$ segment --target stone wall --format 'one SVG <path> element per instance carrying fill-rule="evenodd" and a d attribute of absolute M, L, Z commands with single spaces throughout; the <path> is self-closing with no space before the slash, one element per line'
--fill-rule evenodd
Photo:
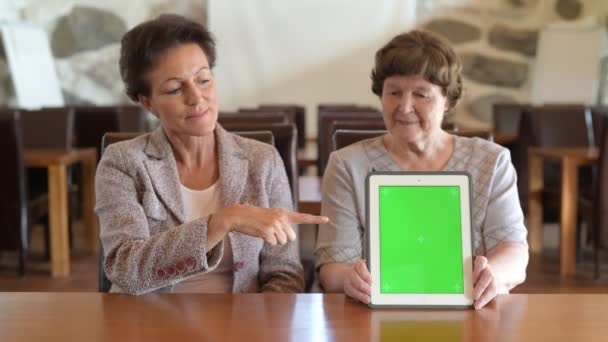
<path fill-rule="evenodd" d="M 206 24 L 207 14 L 206 0 L 132 0 L 128 1 L 116 0 L 95 1 L 89 0 L 2 0 L 0 7 L 0 20 L 5 19 L 31 22 L 41 25 L 47 30 L 53 55 L 55 59 L 58 76 L 67 105 L 86 104 L 109 105 L 130 103 L 124 92 L 118 69 L 119 47 L 120 38 L 130 28 L 144 20 L 155 17 L 162 13 L 176 13 Z M 0 104 L 11 104 L 14 96 L 10 83 L 10 77 L 6 68 L 4 54 L 0 50 Z"/>
<path fill-rule="evenodd" d="M 419 9 L 420 26 L 444 35 L 455 47 L 462 59 L 465 91 L 463 99 L 456 109 L 453 120 L 465 126 L 482 127 L 491 127 L 492 105 L 497 102 L 529 102 L 531 86 L 530 82 L 540 29 L 551 22 L 576 20 L 593 14 L 604 21 L 608 13 L 608 1 L 560 0 L 491 0 L 469 1 L 447 0 L 429 0 L 423 1 Z"/>
<path fill-rule="evenodd" d="M 574 20 L 591 15 L 604 19 L 608 14 L 608 1 L 586 0 L 418 0 L 417 7 L 418 25 L 444 35 L 453 43 L 464 62 L 465 88 L 464 98 L 455 110 L 454 120 L 466 126 L 485 127 L 491 125 L 491 107 L 493 103 L 507 101 L 529 101 L 531 69 L 535 58 L 539 29 L 549 23 L 562 20 Z M 92 0 L 1 0 L 0 5 L 0 19 L 29 21 L 43 25 L 48 32 L 61 86 L 68 104 L 80 104 L 87 103 L 104 105 L 130 102 L 124 94 L 118 71 L 119 40 L 124 32 L 141 21 L 166 12 L 180 13 L 204 23 L 207 17 L 207 0 L 133 0 L 129 1 L 117 0 L 96 1 Z M 12 93 L 6 64 L 0 50 L 0 104 L 9 104 Z"/>

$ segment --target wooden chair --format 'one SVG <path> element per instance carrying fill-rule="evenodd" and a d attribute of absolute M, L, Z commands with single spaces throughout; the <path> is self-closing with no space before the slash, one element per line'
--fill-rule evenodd
<path fill-rule="evenodd" d="M 516 170 L 518 174 L 518 185 L 522 206 L 527 206 L 528 180 L 528 172 L 527 151 L 530 146 L 549 147 L 589 147 L 595 145 L 592 111 L 588 107 L 581 105 L 545 105 L 537 107 L 531 107 L 528 111 L 523 113 L 520 125 L 520 131 L 518 141 L 521 156 L 520 168 Z M 544 216 L 546 220 L 556 221 L 559 214 L 561 169 L 559 165 L 544 163 L 544 185 L 543 201 L 545 209 Z M 592 177 L 590 168 L 582 168 L 580 174 L 583 181 L 580 185 L 582 190 L 589 188 Z"/>
<path fill-rule="evenodd" d="M 242 137 L 250 139 L 259 141 L 270 145 L 275 146 L 275 140 L 274 136 L 272 132 L 268 130 L 264 131 L 233 131 L 232 133 L 236 134 Z"/>
<path fill-rule="evenodd" d="M 331 150 L 331 144 L 333 133 L 332 128 L 333 130 L 332 122 L 337 121 L 364 121 L 368 122 L 372 121 L 383 122 L 382 115 L 380 112 L 370 111 L 345 111 L 333 112 L 323 111 L 319 113 L 318 124 L 318 173 L 321 177 L 328 161 Z"/>
<path fill-rule="evenodd" d="M 121 108 L 116 106 L 81 106 L 74 107 L 75 119 L 75 147 L 93 147 L 97 149 L 98 153 L 98 160 L 100 160 L 101 152 L 100 145 L 103 137 L 106 132 L 116 132 L 120 131 L 120 121 L 119 117 Z"/>
<path fill-rule="evenodd" d="M 518 141 L 521 149 L 521 154 L 526 156 L 520 160 L 521 169 L 515 169 L 518 173 L 518 185 L 522 207 L 527 209 L 528 181 L 528 164 L 527 151 L 529 146 L 548 147 L 591 147 L 596 145 L 595 141 L 596 129 L 593 123 L 593 114 L 590 107 L 582 105 L 546 105 L 532 108 L 522 116 Z M 543 166 L 544 184 L 541 199 L 543 207 L 543 222 L 558 222 L 561 214 L 561 165 L 545 162 Z M 593 193 L 593 171 L 591 167 L 582 167 L 579 172 L 579 187 L 581 196 Z M 579 203 L 579 220 L 586 210 Z M 577 234 L 577 239 L 581 242 L 581 234 Z M 579 247 L 577 251 L 577 257 L 581 256 Z"/>
<path fill-rule="evenodd" d="M 529 105 L 514 103 L 497 103 L 493 105 L 493 129 L 495 133 L 518 134 L 521 120 L 524 113 L 529 109 Z"/>
<path fill-rule="evenodd" d="M 37 110 L 20 110 L 20 123 L 22 132 L 24 148 L 41 149 L 72 149 L 74 134 L 74 113 L 72 108 L 60 107 L 58 108 L 44 108 Z M 47 196 L 48 188 L 48 173 L 46 168 L 30 168 L 25 171 L 29 197 Z M 73 168 L 69 167 L 67 171 L 69 214 L 69 225 L 70 245 L 72 245 L 73 237 L 71 225 L 80 215 L 81 209 L 81 203 L 78 186 L 74 179 Z M 50 256 L 50 232 L 46 217 L 42 217 L 45 239 L 45 256 L 48 260 Z"/>
<path fill-rule="evenodd" d="M 357 142 L 368 139 L 377 137 L 386 133 L 386 130 L 359 130 L 341 129 L 337 129 L 333 135 L 332 142 L 332 146 L 333 150 L 338 150 L 345 147 Z"/>
<path fill-rule="evenodd" d="M 608 117 L 601 111 L 596 110 L 593 116 L 594 125 L 598 133 L 595 137 L 600 153 L 593 182 L 592 192 L 582 192 L 578 203 L 582 217 L 588 224 L 590 228 L 594 254 L 594 275 L 596 279 L 600 277 L 601 269 L 601 251 L 608 246 Z"/>
<path fill-rule="evenodd" d="M 290 122 L 289 117 L 284 114 L 284 112 L 244 113 L 221 113 L 218 117 L 218 123 L 223 126 L 225 125 L 234 124 L 236 125 L 249 123 L 258 124 L 267 124 L 288 123 Z"/>
<path fill-rule="evenodd" d="M 147 118 L 147 111 L 139 106 L 134 105 L 132 106 L 123 106 L 119 108 L 118 115 L 118 126 L 120 132 L 146 132 L 150 131 L 150 129 Z"/>
<path fill-rule="evenodd" d="M 20 116 L 18 112 L 10 110 L 0 111 L 0 144 L 3 148 L 3 165 L 0 169 L 0 216 L 0 250 L 19 250 L 19 263 L 18 270 L 20 276 L 24 276 L 26 269 L 26 260 L 29 248 L 29 234 L 28 223 L 48 216 L 48 196 L 44 194 L 28 198 L 25 170 L 23 158 L 24 153 L 21 129 Z"/>
<path fill-rule="evenodd" d="M 298 134 L 297 148 L 302 148 L 306 146 L 306 141 L 307 137 L 306 132 L 306 109 L 304 106 L 292 104 L 263 104 L 259 106 L 259 110 L 266 110 L 289 111 L 294 113 L 294 120 Z"/>
<path fill-rule="evenodd" d="M 238 113 L 240 115 L 249 116 L 255 119 L 260 116 L 278 115 L 285 117 L 286 122 L 296 124 L 296 114 L 294 110 L 288 109 L 283 110 L 275 109 L 253 108 L 239 108 Z"/>
<path fill-rule="evenodd" d="M 597 136 L 600 150 L 600 156 L 597 168 L 597 180 L 594 187 L 595 191 L 595 197 L 593 201 L 594 214 L 592 223 L 594 235 L 594 249 L 595 275 L 598 279 L 600 275 L 600 251 L 608 246 L 608 118 L 602 114 L 602 129 L 601 134 Z"/>
<path fill-rule="evenodd" d="M 293 123 L 258 124 L 250 123 L 234 123 L 232 124 L 225 124 L 221 126 L 230 132 L 255 131 L 271 131 L 274 137 L 274 144 L 282 159 L 286 171 L 292 194 L 294 210 L 297 210 L 298 204 L 298 174 L 296 154 L 297 148 L 297 131 Z"/>
<path fill-rule="evenodd" d="M 336 126 L 340 128 L 335 131 L 332 138 L 332 151 L 338 150 L 345 147 L 362 140 L 373 138 L 384 134 L 388 131 L 384 129 L 357 129 L 341 128 L 346 126 L 357 127 L 357 124 L 353 125 L 347 124 L 348 125 L 340 124 Z M 468 137 L 477 137 L 491 141 L 492 141 L 492 132 L 485 130 L 469 130 L 465 131 L 459 131 L 449 132 L 447 133 Z"/>

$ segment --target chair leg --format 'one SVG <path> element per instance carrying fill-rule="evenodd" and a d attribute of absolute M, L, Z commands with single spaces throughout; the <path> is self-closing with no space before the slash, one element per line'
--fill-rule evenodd
<path fill-rule="evenodd" d="M 27 246 L 25 242 L 22 242 L 19 249 L 19 268 L 18 272 L 20 277 L 24 277 L 26 272 L 26 257 L 27 259 L 28 250 Z"/>
<path fill-rule="evenodd" d="M 44 228 L 43 226 L 44 232 L 45 247 L 44 250 L 44 257 L 45 261 L 49 261 L 50 259 L 50 225 L 48 213 L 43 220 L 45 224 Z"/>
<path fill-rule="evenodd" d="M 600 244 L 598 235 L 597 234 L 593 237 L 595 238 L 593 246 L 594 252 L 594 275 L 595 279 L 599 279 L 600 277 Z"/>
<path fill-rule="evenodd" d="M 72 218 L 68 218 L 68 239 L 69 237 L 68 244 L 69 244 L 68 247 L 70 251 L 71 251 L 74 245 L 73 240 L 74 235 L 73 232 L 73 222 L 76 221 Z"/>
<path fill-rule="evenodd" d="M 20 277 L 24 277 L 25 276 L 26 268 L 26 256 L 24 252 L 20 252 L 19 261 L 19 275 Z"/>

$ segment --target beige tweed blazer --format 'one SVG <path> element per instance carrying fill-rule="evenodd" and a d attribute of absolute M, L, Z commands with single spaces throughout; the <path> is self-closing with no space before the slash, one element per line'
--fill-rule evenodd
<path fill-rule="evenodd" d="M 209 251 L 205 250 L 208 217 L 204 217 L 190 222 L 184 222 L 184 207 L 175 158 L 170 144 L 163 130 L 159 129 L 128 141 L 112 144 L 106 149 L 97 169 L 96 178 L 96 211 L 100 224 L 100 236 L 105 252 L 105 271 L 112 284 L 111 292 L 122 292 L 135 295 L 156 291 L 171 291 L 173 285 L 186 278 L 212 270 L 217 266 L 223 255 L 223 242 Z M 217 142 L 222 205 L 245 204 L 266 207 L 292 209 L 292 201 L 286 174 L 278 152 L 272 146 L 228 133 L 218 125 L 215 131 Z M 299 292 L 303 290 L 303 273 L 296 241 L 283 246 L 272 246 L 259 239 L 231 231 L 228 235 L 233 248 L 234 274 L 233 292 L 256 292 L 260 291 Z"/>

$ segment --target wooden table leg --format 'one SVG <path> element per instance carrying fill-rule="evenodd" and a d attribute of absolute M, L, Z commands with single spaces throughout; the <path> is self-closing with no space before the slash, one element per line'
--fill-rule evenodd
<path fill-rule="evenodd" d="M 53 277 L 69 276 L 70 272 L 69 246 L 68 229 L 68 212 L 67 189 L 66 165 L 52 165 L 48 167 L 49 208 L 49 212 L 51 248 L 51 272 Z"/>
<path fill-rule="evenodd" d="M 530 251 L 534 253 L 539 253 L 542 251 L 543 221 L 542 195 L 544 184 L 544 179 L 543 158 L 535 155 L 530 154 L 528 157 L 529 168 L 528 175 L 529 179 L 528 192 L 528 217 L 529 245 Z"/>
<path fill-rule="evenodd" d="M 563 276 L 570 276 L 575 274 L 576 238 L 577 201 L 578 193 L 578 164 L 570 158 L 563 158 L 562 167 L 561 202 L 561 216 L 560 220 L 561 230 L 560 253 L 560 274 Z"/>
<path fill-rule="evenodd" d="M 82 171 L 83 175 L 82 179 L 83 213 L 82 213 L 85 226 L 86 247 L 88 252 L 93 253 L 98 252 L 99 244 L 99 229 L 97 219 L 94 211 L 95 199 L 95 186 L 96 158 L 95 154 L 90 154 L 90 156 L 82 159 Z"/>

